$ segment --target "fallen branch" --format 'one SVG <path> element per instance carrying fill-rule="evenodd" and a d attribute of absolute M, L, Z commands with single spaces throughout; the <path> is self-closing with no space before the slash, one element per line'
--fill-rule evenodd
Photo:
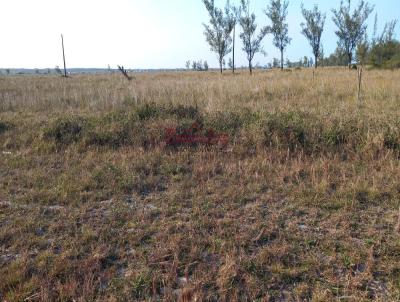
<path fill-rule="evenodd" d="M 130 81 L 134 78 L 130 76 L 129 76 L 127 72 L 124 68 L 123 66 L 119 66 L 118 64 L 118 68 L 120 71 L 125 77 L 128 81 Z"/>

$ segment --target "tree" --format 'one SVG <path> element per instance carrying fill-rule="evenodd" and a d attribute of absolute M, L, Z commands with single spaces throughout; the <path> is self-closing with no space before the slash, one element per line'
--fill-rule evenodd
<path fill-rule="evenodd" d="M 361 41 L 365 34 L 367 29 L 366 21 L 371 13 L 375 7 L 369 5 L 369 3 L 362 0 L 359 3 L 351 14 L 351 1 L 347 0 L 347 5 L 344 4 L 342 0 L 340 4 L 340 8 L 338 10 L 332 9 L 334 15 L 332 19 L 337 27 L 337 31 L 335 32 L 339 39 L 338 43 L 338 47 L 344 50 L 347 56 L 347 62 L 350 67 L 353 60 L 354 51 L 355 51 L 357 44 Z"/>
<path fill-rule="evenodd" d="M 223 60 L 225 56 L 231 52 L 232 39 L 230 35 L 232 31 L 234 25 L 232 20 L 219 8 L 215 7 L 214 0 L 202 0 L 209 14 L 210 18 L 210 25 L 203 24 L 205 29 L 204 33 L 207 41 L 211 47 L 211 51 L 216 52 L 220 67 L 220 71 L 222 75 L 223 69 Z"/>
<path fill-rule="evenodd" d="M 185 64 L 186 68 L 187 69 L 189 70 L 191 65 L 191 61 L 189 59 L 188 62 L 187 60 Z"/>
<path fill-rule="evenodd" d="M 364 37 L 357 45 L 356 50 L 356 60 L 358 64 L 363 65 L 366 63 L 368 55 L 369 50 L 369 46 L 368 37 L 366 33 Z"/>
<path fill-rule="evenodd" d="M 233 70 L 234 70 L 234 66 L 232 58 L 229 58 L 228 63 L 228 67 L 232 69 Z"/>
<path fill-rule="evenodd" d="M 242 33 L 240 35 L 243 45 L 242 49 L 247 55 L 247 57 L 250 74 L 252 74 L 252 63 L 255 53 L 264 53 L 261 44 L 262 41 L 268 32 L 268 27 L 262 27 L 259 33 L 256 37 L 257 25 L 255 22 L 256 18 L 255 14 L 250 12 L 249 5 L 250 7 L 250 0 L 241 0 L 241 7 L 242 15 L 240 18 L 240 24 L 242 29 Z"/>
<path fill-rule="evenodd" d="M 288 23 L 285 23 L 287 15 L 288 2 L 285 0 L 282 3 L 281 0 L 271 0 L 270 4 L 264 12 L 271 21 L 272 26 L 268 26 L 268 30 L 273 36 L 273 42 L 274 46 L 280 50 L 281 54 L 281 68 L 283 71 L 283 54 L 286 47 L 290 44 L 291 40 L 288 35 Z"/>
<path fill-rule="evenodd" d="M 57 66 L 59 65 L 55 66 L 55 72 L 60 75 L 62 75 L 62 72 L 59 66 Z"/>
<path fill-rule="evenodd" d="M 322 44 L 320 47 L 319 55 L 318 59 L 321 64 L 322 67 L 324 67 L 324 58 L 325 58 L 323 46 Z"/>
<path fill-rule="evenodd" d="M 335 50 L 335 52 L 325 59 L 325 63 L 323 63 L 327 66 L 344 66 L 346 65 L 348 60 L 345 51 L 339 47 L 338 46 Z"/>
<path fill-rule="evenodd" d="M 207 60 L 206 62 L 205 60 L 203 65 L 204 67 L 204 71 L 208 71 L 209 67 Z"/>
<path fill-rule="evenodd" d="M 233 24 L 232 43 L 232 65 L 230 65 L 231 70 L 232 68 L 232 73 L 236 72 L 235 71 L 235 50 L 236 30 L 236 26 L 238 22 L 240 22 L 241 11 L 241 7 L 239 6 L 240 7 L 231 6 L 229 0 L 227 0 L 227 3 L 225 8 L 226 14 L 232 23 Z"/>
<path fill-rule="evenodd" d="M 197 63 L 197 69 L 195 70 L 199 71 L 202 71 L 203 69 L 203 64 L 202 60 L 199 60 Z"/>
<path fill-rule="evenodd" d="M 197 63 L 198 62 L 194 61 L 192 63 L 192 70 L 195 71 L 197 70 Z"/>
<path fill-rule="evenodd" d="M 309 60 L 307 56 L 304 56 L 303 61 L 303 67 L 309 67 Z"/>
<path fill-rule="evenodd" d="M 302 30 L 301 32 L 308 40 L 313 52 L 315 60 L 315 68 L 319 67 L 318 66 L 318 59 L 320 55 L 322 49 L 321 44 L 321 38 L 326 18 L 326 14 L 322 14 L 319 10 L 317 5 L 314 6 L 313 10 L 309 10 L 305 9 L 303 5 L 301 6 L 302 14 L 306 22 L 307 23 L 301 23 Z"/>
<path fill-rule="evenodd" d="M 400 66 L 400 43 L 395 40 L 395 28 L 397 24 L 397 19 L 389 22 L 388 21 L 385 25 L 381 35 L 377 36 L 375 31 L 373 40 L 368 55 L 369 64 L 371 64 L 376 67 L 394 68 Z M 375 22 L 377 23 L 377 18 Z M 377 26 L 375 24 L 375 29 Z"/>

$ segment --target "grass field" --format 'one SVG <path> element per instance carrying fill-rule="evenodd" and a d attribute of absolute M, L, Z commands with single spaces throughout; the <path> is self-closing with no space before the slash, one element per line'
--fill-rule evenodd
<path fill-rule="evenodd" d="M 0 300 L 9 301 L 363 301 L 400 301 L 400 71 L 365 71 L 361 103 L 357 101 L 357 71 L 328 67 L 314 73 L 311 69 L 258 72 L 251 77 L 247 74 L 188 73 L 136 74 L 134 81 L 128 82 L 119 74 L 97 75 L 76 75 L 68 79 L 51 76 L 18 76 L 0 77 Z M 229 146 L 167 147 L 164 141 L 164 130 L 169 127 L 184 127 L 194 122 L 230 136 Z"/>

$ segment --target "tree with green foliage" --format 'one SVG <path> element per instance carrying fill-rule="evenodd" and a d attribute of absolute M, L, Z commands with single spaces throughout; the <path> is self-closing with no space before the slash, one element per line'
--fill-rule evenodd
<path fill-rule="evenodd" d="M 347 4 L 344 4 L 343 0 L 342 0 L 339 9 L 331 9 L 334 15 L 332 19 L 337 27 L 337 31 L 335 32 L 339 39 L 338 43 L 338 47 L 344 50 L 347 56 L 347 62 L 349 66 L 351 65 L 356 47 L 362 40 L 366 32 L 367 28 L 366 22 L 374 7 L 367 2 L 363 0 L 361 0 L 356 8 L 351 13 L 351 1 L 347 0 Z"/>
<path fill-rule="evenodd" d="M 322 48 L 321 45 L 321 38 L 326 18 L 326 14 L 322 14 L 317 5 L 314 6 L 313 10 L 309 10 L 305 9 L 303 5 L 301 6 L 302 14 L 306 22 L 307 23 L 301 23 L 302 30 L 301 32 L 307 39 L 312 49 L 314 55 L 315 61 L 315 68 L 319 67 L 318 66 L 318 58 L 320 57 Z"/>
<path fill-rule="evenodd" d="M 207 41 L 209 44 L 213 52 L 216 52 L 218 58 L 220 69 L 221 75 L 223 71 L 223 61 L 225 56 L 231 52 L 231 46 L 232 42 L 231 33 L 234 27 L 234 23 L 230 16 L 225 13 L 220 9 L 215 6 L 214 0 L 202 0 L 209 14 L 210 18 L 209 24 L 203 24 L 205 29 L 204 33 Z"/>
<path fill-rule="evenodd" d="M 233 24 L 232 43 L 232 57 L 231 59 L 232 63 L 230 67 L 232 69 L 232 73 L 235 73 L 235 57 L 236 27 L 237 23 L 240 22 L 241 11 L 241 7 L 231 6 L 229 0 L 227 0 L 227 3 L 225 9 L 226 14 L 229 18 Z"/>
<path fill-rule="evenodd" d="M 364 37 L 357 45 L 356 50 L 356 58 L 357 64 L 359 64 L 363 66 L 366 64 L 368 58 L 369 50 L 370 45 L 369 47 L 368 35 L 366 33 Z"/>
<path fill-rule="evenodd" d="M 400 68 L 400 44 L 395 38 L 395 28 L 397 24 L 397 20 L 393 20 L 386 23 L 382 32 L 380 36 L 376 36 L 376 30 L 372 42 L 371 48 L 368 55 L 369 59 L 369 63 L 375 67 L 394 68 Z M 375 22 L 377 23 L 377 18 Z M 374 26 L 377 27 L 377 25 Z"/>
<path fill-rule="evenodd" d="M 243 45 L 243 50 L 247 55 L 247 57 L 250 74 L 252 74 L 252 62 L 256 53 L 264 53 L 261 43 L 264 38 L 268 32 L 268 27 L 262 27 L 258 35 L 256 35 L 257 27 L 256 21 L 256 17 L 254 13 L 250 13 L 250 0 L 241 0 L 241 10 L 242 14 L 240 18 L 240 24 L 242 29 L 242 33 L 240 35 Z"/>
<path fill-rule="evenodd" d="M 281 68 L 283 71 L 283 57 L 284 51 L 289 44 L 290 44 L 291 40 L 288 35 L 288 23 L 286 23 L 288 3 L 286 0 L 283 1 L 279 0 L 271 0 L 270 4 L 264 12 L 271 21 L 272 25 L 267 27 L 269 33 L 273 34 L 273 42 L 274 46 L 280 50 L 281 54 Z"/>
<path fill-rule="evenodd" d="M 335 52 L 333 53 L 328 57 L 324 59 L 324 63 L 322 63 L 326 66 L 346 66 L 348 61 L 347 55 L 346 54 L 344 50 L 339 47 L 338 46 L 335 50 Z"/>
<path fill-rule="evenodd" d="M 318 61 L 322 64 L 320 64 L 323 68 L 324 66 L 324 62 L 325 56 L 324 51 L 322 43 L 320 47 Z"/>

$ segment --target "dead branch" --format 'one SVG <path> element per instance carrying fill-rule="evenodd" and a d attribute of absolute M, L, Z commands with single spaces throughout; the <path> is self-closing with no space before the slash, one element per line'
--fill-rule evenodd
<path fill-rule="evenodd" d="M 125 77 L 128 81 L 130 81 L 134 78 L 130 76 L 129 76 L 127 72 L 124 68 L 123 66 L 119 66 L 118 64 L 118 68 L 120 71 Z"/>

